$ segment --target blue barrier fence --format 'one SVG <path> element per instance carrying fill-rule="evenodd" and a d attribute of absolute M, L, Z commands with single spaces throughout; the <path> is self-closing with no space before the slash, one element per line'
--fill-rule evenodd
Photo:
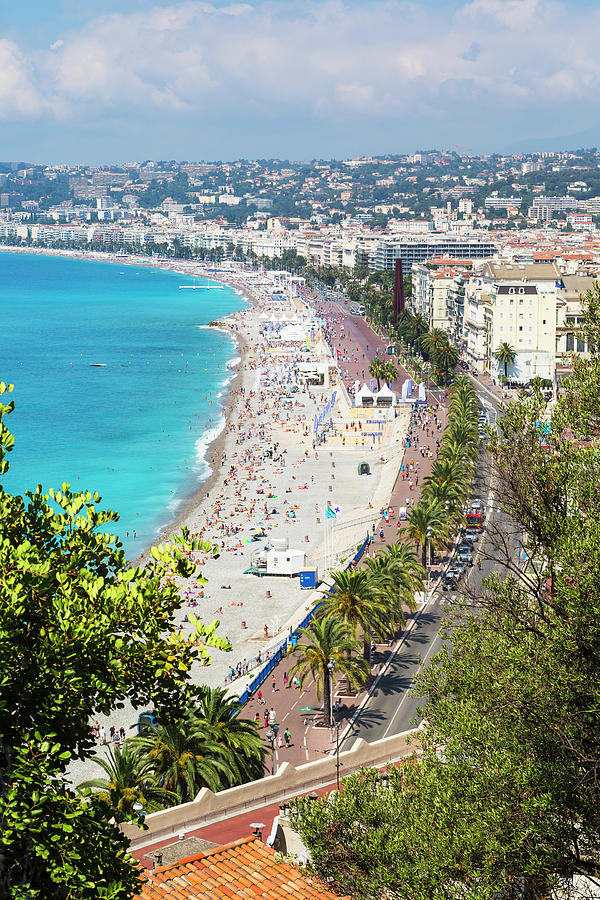
<path fill-rule="evenodd" d="M 278 664 L 287 654 L 289 650 L 295 647 L 298 640 L 300 630 L 307 626 L 324 601 L 320 601 L 313 607 L 299 624 L 273 653 L 263 667 L 240 697 L 240 709 L 244 706 L 253 694 L 264 682 Z M 369 544 L 369 536 L 367 536 L 351 561 L 346 567 L 346 570 L 357 564 L 360 560 Z M 333 588 L 329 588 L 329 593 L 333 593 Z"/>

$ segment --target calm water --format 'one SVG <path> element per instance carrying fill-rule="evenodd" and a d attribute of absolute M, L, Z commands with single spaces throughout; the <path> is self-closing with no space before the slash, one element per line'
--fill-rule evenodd
<path fill-rule="evenodd" d="M 0 380 L 14 383 L 16 409 L 6 422 L 17 438 L 3 486 L 16 494 L 41 482 L 45 489 L 70 482 L 73 489 L 99 490 L 103 507 L 119 511 L 121 519 L 114 529 L 121 538 L 131 559 L 135 557 L 174 516 L 180 503 L 205 479 L 210 470 L 204 459 L 207 444 L 222 426 L 222 401 L 230 375 L 226 364 L 238 355 L 233 340 L 225 333 L 202 325 L 241 308 L 245 301 L 231 289 L 179 290 L 178 286 L 192 280 L 175 273 L 124 265 L 20 254 L 0 253 L 0 286 L 3 308 L 2 336 L 0 340 Z"/>

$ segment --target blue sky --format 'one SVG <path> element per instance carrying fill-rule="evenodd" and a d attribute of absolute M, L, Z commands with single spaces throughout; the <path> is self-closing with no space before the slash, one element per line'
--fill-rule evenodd
<path fill-rule="evenodd" d="M 260 157 L 305 158 L 401 152 L 428 147 L 457 147 L 481 152 L 600 145 L 600 59 L 597 50 L 600 33 L 600 8 L 587 0 L 420 0 L 263 0 L 259 2 L 217 2 L 149 0 L 27 0 L 0 0 L 0 159 L 106 163 L 152 158 L 225 159 Z"/>

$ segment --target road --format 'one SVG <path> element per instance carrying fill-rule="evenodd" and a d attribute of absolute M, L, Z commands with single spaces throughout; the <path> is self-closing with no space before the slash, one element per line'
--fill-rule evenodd
<path fill-rule="evenodd" d="M 416 677 L 423 665 L 441 649 L 443 642 L 439 632 L 443 616 L 443 607 L 450 595 L 437 591 L 421 613 L 417 623 L 402 644 L 342 742 L 341 749 L 348 750 L 359 736 L 370 742 L 406 731 L 417 724 L 417 707 L 424 701 L 411 691 Z M 487 487 L 487 494 L 484 498 L 487 513 L 486 530 L 477 543 L 474 559 L 475 563 L 481 561 L 481 569 L 476 565 L 467 571 L 466 579 L 469 593 L 476 594 L 481 590 L 483 580 L 499 568 L 498 564 L 486 555 L 492 550 L 487 546 L 490 533 L 506 524 L 510 530 L 505 514 L 498 510 L 495 503 L 491 486 L 482 484 L 480 475 L 475 484 L 475 493 Z M 488 412 L 491 424 L 495 423 L 500 408 L 496 398 L 474 381 L 479 400 Z"/>

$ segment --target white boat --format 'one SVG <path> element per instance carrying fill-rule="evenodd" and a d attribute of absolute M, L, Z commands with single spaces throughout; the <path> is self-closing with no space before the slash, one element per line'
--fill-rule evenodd
<path fill-rule="evenodd" d="M 107 365 L 108 364 L 98 363 L 91 363 L 90 366 L 93 367 L 106 367 Z"/>

